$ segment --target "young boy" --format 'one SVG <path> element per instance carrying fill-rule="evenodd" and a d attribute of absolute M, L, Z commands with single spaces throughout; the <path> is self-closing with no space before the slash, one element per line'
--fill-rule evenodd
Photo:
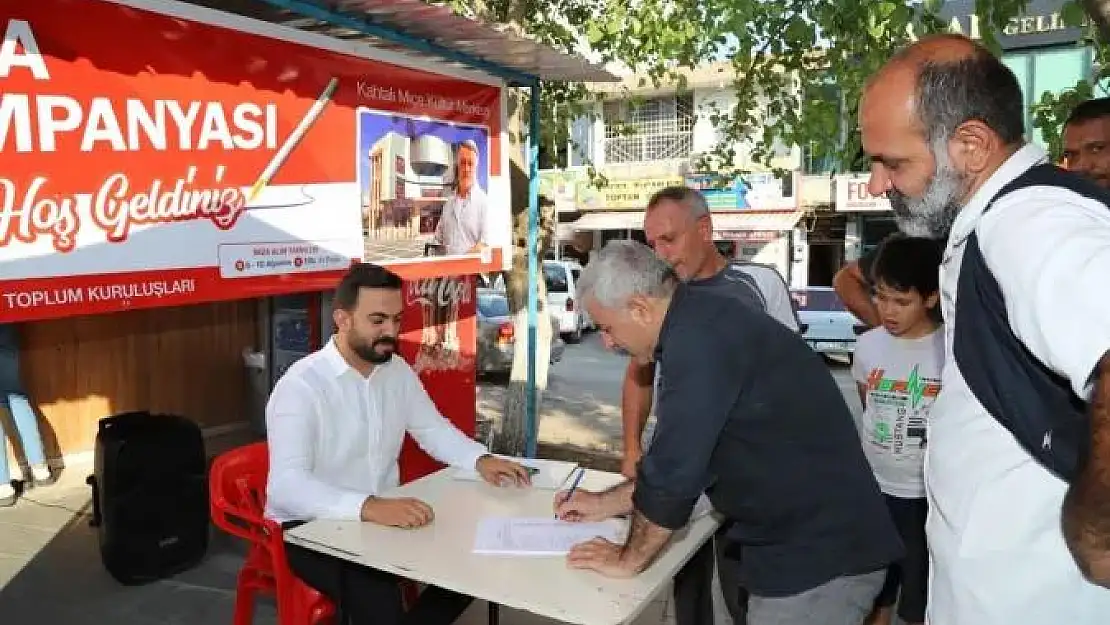
<path fill-rule="evenodd" d="M 870 623 L 882 625 L 890 624 L 892 608 L 897 601 L 897 615 L 908 625 L 924 623 L 928 573 L 928 552 L 925 533 L 927 506 L 923 470 L 929 410 L 940 389 L 944 342 L 935 311 L 938 301 L 938 276 L 941 257 L 939 245 L 931 240 L 899 236 L 888 239 L 880 247 L 871 268 L 874 299 L 882 325 L 862 334 L 857 341 L 852 370 L 864 409 L 858 424 L 864 449 L 906 548 L 906 558 L 890 568 L 885 586 L 876 601 L 876 610 Z"/>

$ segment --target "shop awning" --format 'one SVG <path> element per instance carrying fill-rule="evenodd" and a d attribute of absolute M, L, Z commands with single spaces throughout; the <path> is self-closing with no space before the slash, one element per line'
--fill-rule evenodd
<path fill-rule="evenodd" d="M 793 229 L 799 221 L 804 213 L 801 209 L 790 211 L 768 211 L 764 212 L 744 211 L 712 214 L 714 232 L 743 231 L 787 231 Z"/>
<path fill-rule="evenodd" d="M 576 231 L 625 230 L 638 230 L 643 228 L 644 211 L 602 211 L 587 213 L 569 225 Z"/>
<path fill-rule="evenodd" d="M 438 61 L 461 68 L 475 69 L 505 79 L 512 85 L 525 86 L 540 80 L 576 82 L 616 82 L 618 78 L 603 68 L 579 56 L 565 53 L 517 34 L 505 26 L 486 23 L 457 14 L 448 6 L 428 3 L 423 0 L 185 0 L 191 3 L 345 40 L 364 42 L 378 48 L 418 58 L 434 58 Z"/>

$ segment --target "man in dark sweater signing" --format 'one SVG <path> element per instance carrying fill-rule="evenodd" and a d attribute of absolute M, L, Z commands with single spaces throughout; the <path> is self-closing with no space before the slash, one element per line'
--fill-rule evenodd
<path fill-rule="evenodd" d="M 581 276 L 578 294 L 607 342 L 643 361 L 662 362 L 655 442 L 643 457 L 636 479 L 599 494 L 577 489 L 572 497 L 556 494 L 556 515 L 566 520 L 595 520 L 631 513 L 631 526 L 626 544 L 620 546 L 598 538 L 575 547 L 568 557 L 570 565 L 617 577 L 631 577 L 648 567 L 669 541 L 671 533 L 685 525 L 700 494 L 707 493 L 716 510 L 734 524 L 733 537 L 741 551 L 741 582 L 750 591 L 749 625 L 859 625 L 867 616 L 884 581 L 886 567 L 902 555 L 902 546 L 862 450 L 850 411 L 823 360 L 798 336 L 766 314 L 732 297 L 683 285 L 649 247 L 628 240 L 607 244 Z"/>

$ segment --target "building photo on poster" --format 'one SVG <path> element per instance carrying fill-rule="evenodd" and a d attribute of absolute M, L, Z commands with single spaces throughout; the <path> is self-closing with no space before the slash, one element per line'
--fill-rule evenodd
<path fill-rule="evenodd" d="M 489 191 L 489 129 L 483 126 L 443 121 L 363 108 L 358 111 L 359 181 L 364 228 L 367 236 L 366 257 L 370 262 L 394 259 L 481 253 L 508 238 L 509 219 L 491 206 Z"/>

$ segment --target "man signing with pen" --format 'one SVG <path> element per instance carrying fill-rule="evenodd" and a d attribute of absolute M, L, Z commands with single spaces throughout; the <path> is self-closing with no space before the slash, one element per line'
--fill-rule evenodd
<path fill-rule="evenodd" d="M 610 242 L 584 270 L 576 288 L 608 347 L 621 347 L 640 361 L 661 363 L 657 437 L 640 462 L 637 477 L 600 494 L 580 489 L 555 495 L 555 515 L 566 521 L 593 521 L 630 513 L 628 540 L 622 546 L 600 538 L 575 546 L 568 556 L 569 565 L 616 577 L 632 577 L 647 568 L 668 542 L 673 532 L 686 525 L 697 500 L 705 492 L 717 510 L 735 525 L 731 536 L 740 549 L 740 572 L 749 593 L 748 625 L 859 625 L 869 613 L 885 579 L 885 568 L 902 556 L 903 547 L 860 444 L 853 419 L 837 384 L 822 360 L 801 337 L 759 309 L 735 297 L 682 283 L 649 247 L 629 240 Z"/>

